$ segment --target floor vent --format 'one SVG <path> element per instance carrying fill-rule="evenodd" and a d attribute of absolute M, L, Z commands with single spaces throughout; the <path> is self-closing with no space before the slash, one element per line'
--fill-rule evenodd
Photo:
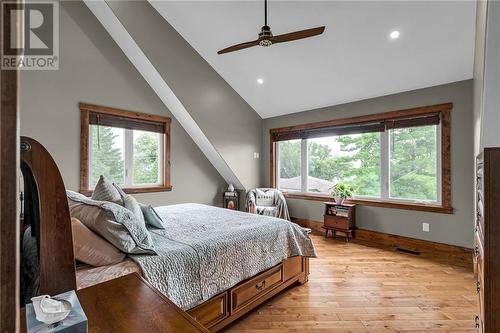
<path fill-rule="evenodd" d="M 398 247 L 397 246 L 396 251 L 397 251 L 409 254 L 416 255 L 420 255 L 420 252 L 419 251 L 415 251 L 402 248 Z"/>

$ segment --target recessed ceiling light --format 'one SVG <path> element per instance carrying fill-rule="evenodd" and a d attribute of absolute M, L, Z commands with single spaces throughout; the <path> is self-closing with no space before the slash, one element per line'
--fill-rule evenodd
<path fill-rule="evenodd" d="M 400 36 L 400 32 L 397 30 L 395 30 L 390 33 L 390 38 L 392 39 L 396 39 Z"/>
<path fill-rule="evenodd" d="M 258 78 L 257 81 L 258 84 L 262 85 L 264 82 L 265 81 L 261 78 Z"/>

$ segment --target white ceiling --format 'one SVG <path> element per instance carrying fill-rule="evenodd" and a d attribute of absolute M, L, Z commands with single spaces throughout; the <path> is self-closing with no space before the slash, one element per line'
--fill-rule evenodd
<path fill-rule="evenodd" d="M 256 47 L 223 55 L 216 55 L 218 50 L 234 44 L 255 39 L 263 23 L 263 1 L 150 1 L 159 12 L 240 95 L 264 118 L 270 117 L 431 86 L 472 78 L 475 30 L 475 1 L 341 1 L 269 1 L 269 23 L 275 35 L 324 25 L 326 29 L 323 35 L 303 40 L 275 45 L 268 48 Z M 390 40 L 389 33 L 393 30 L 398 30 L 402 33 L 398 40 Z M 264 84 L 257 84 L 257 78 L 263 78 Z"/>

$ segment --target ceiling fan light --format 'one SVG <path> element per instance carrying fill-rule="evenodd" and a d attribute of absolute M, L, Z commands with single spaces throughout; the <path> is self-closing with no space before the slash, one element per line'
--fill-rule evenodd
<path fill-rule="evenodd" d="M 259 45 L 265 47 L 271 46 L 272 45 L 272 41 L 267 39 L 263 39 L 259 41 Z"/>
<path fill-rule="evenodd" d="M 265 25 L 261 27 L 261 31 L 258 35 L 258 38 L 255 40 L 237 44 L 218 51 L 217 54 L 223 54 L 248 48 L 253 47 L 259 45 L 263 47 L 268 47 L 275 43 L 279 43 L 288 42 L 311 37 L 321 35 L 325 29 L 325 26 L 302 30 L 284 34 L 277 36 L 273 36 L 270 26 L 268 26 L 267 21 L 267 0 L 264 0 L 265 4 L 264 23 Z"/>
<path fill-rule="evenodd" d="M 396 30 L 392 31 L 390 34 L 390 38 L 392 39 L 396 39 L 400 37 L 400 31 Z"/>

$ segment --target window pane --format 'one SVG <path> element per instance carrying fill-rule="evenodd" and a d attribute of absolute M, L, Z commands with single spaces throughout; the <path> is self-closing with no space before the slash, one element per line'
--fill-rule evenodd
<path fill-rule="evenodd" d="M 328 193 L 330 188 L 335 184 L 341 182 L 355 187 L 355 194 L 359 196 L 369 196 L 380 197 L 380 133 L 366 133 L 360 134 L 346 135 L 312 139 L 308 139 L 308 163 L 309 167 L 308 184 L 308 192 Z"/>
<path fill-rule="evenodd" d="M 390 130 L 389 134 L 390 146 L 390 195 L 392 198 L 416 200 L 420 200 L 437 201 L 437 125 L 425 126 Z"/>
<path fill-rule="evenodd" d="M 92 189 L 97 183 L 101 174 L 107 177 L 110 181 L 121 185 L 124 184 L 124 129 L 95 125 L 90 125 L 91 142 L 90 163 L 90 185 Z"/>
<path fill-rule="evenodd" d="M 291 140 L 289 141 L 284 141 L 278 142 L 279 148 L 279 166 L 278 185 L 281 190 L 301 191 L 301 140 Z"/>
<path fill-rule="evenodd" d="M 160 175 L 160 157 L 159 155 L 161 142 L 159 133 L 148 132 L 135 130 L 133 132 L 133 184 L 136 185 L 157 184 L 161 182 Z"/>

